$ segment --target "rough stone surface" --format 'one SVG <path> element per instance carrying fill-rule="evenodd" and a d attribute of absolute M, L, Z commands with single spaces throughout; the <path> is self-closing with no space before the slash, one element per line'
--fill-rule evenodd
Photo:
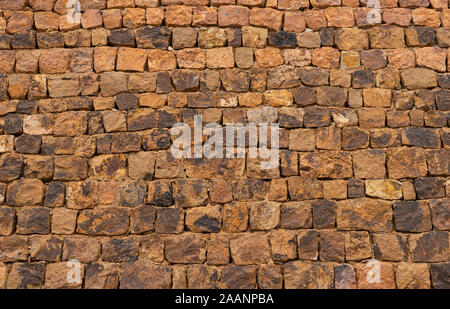
<path fill-rule="evenodd" d="M 447 0 L 383 0 L 378 4 L 365 0 L 79 0 L 80 21 L 67 20 L 69 0 L 0 0 L 0 288 L 195 288 L 270 288 L 449 288 L 449 163 L 450 16 Z M 81 262 L 81 283 L 68 283 L 66 263 L 73 259 Z M 374 258 L 381 262 L 382 282 L 369 284 L 367 262 Z M 201 116 L 202 131 L 194 122 Z M 221 143 L 234 145 L 221 151 Z M 273 134 L 263 134 L 267 125 Z"/>

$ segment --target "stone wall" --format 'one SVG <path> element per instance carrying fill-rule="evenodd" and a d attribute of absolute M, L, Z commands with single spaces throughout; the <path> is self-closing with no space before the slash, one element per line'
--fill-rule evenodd
<path fill-rule="evenodd" d="M 449 121 L 450 12 L 447 0 L 246 0 L 141 0 L 81 0 L 81 20 L 67 19 L 67 0 L 0 0 L 0 288 L 387 288 L 450 288 L 449 237 L 450 226 L 449 179 L 450 138 Z M 175 159 L 169 150 L 173 138 L 169 129 L 178 121 L 192 124 L 194 115 L 202 115 L 203 121 L 222 124 L 273 121 L 280 125 L 280 166 L 262 171 L 256 158 L 207 159 Z M 368 283 L 368 259 L 380 261 L 381 282 Z M 67 281 L 69 259 L 79 261 L 81 281 Z"/>

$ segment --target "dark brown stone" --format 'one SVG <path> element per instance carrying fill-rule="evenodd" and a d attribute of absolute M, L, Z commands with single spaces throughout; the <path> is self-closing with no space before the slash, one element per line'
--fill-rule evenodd
<path fill-rule="evenodd" d="M 200 79 L 200 75 L 198 71 L 184 70 L 175 70 L 171 75 L 172 81 L 176 91 L 194 91 L 198 90 L 199 86 Z"/>
<path fill-rule="evenodd" d="M 166 266 L 156 265 L 146 261 L 138 261 L 134 262 L 130 262 L 124 263 L 122 273 L 120 285 L 120 289 L 167 289 L 171 287 L 171 275 L 172 273 L 170 268 Z"/>
<path fill-rule="evenodd" d="M 300 106 L 306 106 L 314 104 L 317 102 L 316 91 L 314 88 L 302 87 L 298 87 L 293 90 L 293 96 L 296 104 Z"/>
<path fill-rule="evenodd" d="M 203 239 L 189 235 L 185 235 L 175 238 L 171 238 L 166 240 L 165 245 L 165 255 L 167 260 L 172 263 L 194 264 L 203 263 L 206 258 L 206 243 Z"/>
<path fill-rule="evenodd" d="M 120 93 L 116 98 L 116 104 L 119 110 L 128 110 L 137 108 L 139 104 L 139 100 L 137 96 L 133 94 L 129 93 Z"/>
<path fill-rule="evenodd" d="M 59 261 L 62 253 L 63 239 L 57 236 L 50 235 L 46 236 L 34 236 L 30 238 L 30 253 L 32 260 L 40 260 L 50 262 L 55 262 Z"/>
<path fill-rule="evenodd" d="M 444 197 L 445 195 L 444 182 L 444 178 L 434 177 L 425 177 L 419 178 L 414 179 L 414 184 L 418 199 L 422 199 L 435 198 Z"/>
<path fill-rule="evenodd" d="M 429 209 L 426 203 L 417 201 L 403 201 L 399 202 L 395 202 L 393 206 L 395 221 L 396 230 L 406 232 L 421 232 L 430 231 L 432 227 L 431 222 L 431 214 Z"/>
<path fill-rule="evenodd" d="M 124 234 L 128 230 L 129 220 L 128 215 L 126 210 L 122 208 L 99 208 L 94 210 L 87 210 L 81 211 L 78 217 L 77 228 L 77 232 L 82 234 L 95 235 L 119 235 Z"/>
<path fill-rule="evenodd" d="M 330 124 L 331 120 L 331 116 L 330 112 L 327 108 L 315 107 L 307 107 L 306 109 L 305 107 L 304 122 L 304 126 L 307 127 L 322 127 L 327 126 Z"/>
<path fill-rule="evenodd" d="M 21 155 L 5 153 L 1 156 L 0 161 L 0 182 L 8 182 L 17 179 L 21 176 L 24 166 L 24 161 Z"/>
<path fill-rule="evenodd" d="M 35 154 L 39 153 L 41 146 L 42 141 L 42 137 L 39 135 L 27 135 L 25 134 L 15 138 L 15 148 L 16 152 L 20 153 L 29 154 Z"/>
<path fill-rule="evenodd" d="M 108 239 L 102 242 L 102 260 L 110 262 L 127 262 L 134 261 L 137 259 L 139 252 L 139 243 L 137 240 L 130 238 L 111 238 L 113 239 Z"/>
<path fill-rule="evenodd" d="M 228 265 L 222 269 L 221 288 L 226 289 L 250 289 L 255 288 L 256 284 L 256 266 L 240 266 Z"/>
<path fill-rule="evenodd" d="M 165 49 L 169 46 L 171 33 L 170 29 L 165 27 L 158 27 L 144 26 L 136 30 L 136 40 L 138 48 L 154 48 Z"/>
<path fill-rule="evenodd" d="M 375 85 L 375 77 L 372 71 L 368 70 L 359 70 L 352 73 L 353 87 L 356 88 L 373 88 Z"/>
<path fill-rule="evenodd" d="M 328 200 L 317 200 L 312 203 L 313 218 L 314 226 L 315 228 L 319 229 L 334 228 L 335 226 L 336 215 L 335 211 L 336 207 L 336 202 Z"/>
<path fill-rule="evenodd" d="M 111 30 L 110 34 L 108 36 L 108 41 L 110 45 L 115 46 L 120 46 L 135 47 L 135 37 L 134 33 L 132 29 L 113 29 L 115 30 Z M 139 32 L 139 40 L 142 40 L 141 36 L 141 32 Z M 138 42 L 138 48 L 142 44 Z M 136 33 L 136 36 L 138 36 L 138 33 Z"/>
<path fill-rule="evenodd" d="M 11 268 L 6 287 L 10 289 L 37 289 L 42 288 L 44 284 L 45 264 L 43 263 L 15 263 Z"/>
<path fill-rule="evenodd" d="M 450 263 L 440 263 L 438 264 L 430 264 L 430 268 L 431 278 L 433 288 L 440 289 L 448 289 L 450 286 Z"/>
<path fill-rule="evenodd" d="M 340 232 L 330 231 L 324 231 L 320 233 L 320 241 L 319 245 L 320 249 L 319 254 L 321 261 L 332 261 L 343 262 L 345 258 L 345 248 L 344 244 L 345 242 L 344 233 Z"/>
<path fill-rule="evenodd" d="M 40 207 L 23 207 L 18 213 L 17 225 L 16 229 L 18 234 L 48 234 L 50 231 L 50 211 L 48 208 Z"/>
<path fill-rule="evenodd" d="M 164 233 L 168 234 L 179 233 L 183 231 L 184 227 L 184 213 L 182 209 L 178 208 L 163 208 L 157 210 L 157 217 L 155 225 L 155 229 L 156 233 Z"/>
<path fill-rule="evenodd" d="M 412 234 L 409 239 L 409 245 L 411 252 L 412 257 L 412 261 L 417 262 L 443 262 L 448 260 L 449 248 L 449 236 L 447 232 L 431 232 L 419 234 Z"/>

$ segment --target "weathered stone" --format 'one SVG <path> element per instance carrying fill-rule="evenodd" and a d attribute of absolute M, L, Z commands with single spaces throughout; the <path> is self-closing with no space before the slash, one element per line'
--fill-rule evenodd
<path fill-rule="evenodd" d="M 8 237 L 2 237 L 0 238 L 2 241 L 0 245 L 1 250 L 0 259 L 3 262 L 27 261 L 28 257 L 28 240 L 25 236 L 13 235 Z"/>
<path fill-rule="evenodd" d="M 135 240 L 131 239 L 115 238 L 111 238 L 113 239 L 108 239 L 102 242 L 102 260 L 110 262 L 124 262 L 135 261 L 137 258 L 139 250 L 139 242 Z"/>
<path fill-rule="evenodd" d="M 100 248 L 101 242 L 97 239 L 92 239 L 87 237 L 81 236 L 71 236 L 65 238 L 64 242 L 64 246 L 62 258 L 63 260 L 67 260 L 76 259 L 83 263 L 87 263 L 96 261 L 100 255 Z"/>
<path fill-rule="evenodd" d="M 85 288 L 92 289 L 114 289 L 118 287 L 119 283 L 119 274 L 120 270 L 116 264 L 104 262 L 98 263 L 88 264 L 85 269 Z"/>
<path fill-rule="evenodd" d="M 346 260 L 363 260 L 372 257 L 371 244 L 368 232 L 362 232 L 357 231 L 353 232 L 345 233 L 345 248 Z"/>
<path fill-rule="evenodd" d="M 387 179 L 383 180 L 380 179 L 376 180 L 366 180 L 365 185 L 366 191 L 366 195 L 372 197 L 376 197 L 389 200 L 402 198 L 401 183 L 395 180 L 389 180 Z"/>
<path fill-rule="evenodd" d="M 223 222 L 222 229 L 226 232 L 241 232 L 247 230 L 248 220 L 248 208 L 246 203 L 239 202 L 235 203 L 227 204 L 224 206 L 222 214 L 223 218 Z"/>
<path fill-rule="evenodd" d="M 398 231 L 417 232 L 422 232 L 431 230 L 431 216 L 430 211 L 426 204 L 426 203 L 414 201 L 407 201 L 403 202 L 396 202 L 394 205 L 394 212 L 396 228 Z"/>
<path fill-rule="evenodd" d="M 50 236 L 34 236 L 30 238 L 30 254 L 33 260 L 41 260 L 50 262 L 54 262 L 59 261 L 62 251 L 63 239 L 58 237 L 49 235 Z"/>
<path fill-rule="evenodd" d="M 129 182 L 125 182 L 120 185 L 117 189 L 119 194 L 119 205 L 126 207 L 137 207 L 141 206 L 145 203 L 146 191 L 146 186 L 144 182 L 138 181 L 133 181 Z"/>
<path fill-rule="evenodd" d="M 186 225 L 190 231 L 195 232 L 217 232 L 220 230 L 221 220 L 220 212 L 217 206 L 201 208 L 194 208 L 187 211 L 186 216 Z"/>
<path fill-rule="evenodd" d="M 206 64 L 208 68 L 230 68 L 234 66 L 234 59 L 233 52 L 231 47 L 222 47 L 218 48 L 208 49 L 206 51 Z"/>
<path fill-rule="evenodd" d="M 331 120 L 330 112 L 327 108 L 315 107 L 308 107 L 303 111 L 305 111 L 304 118 L 304 126 L 312 128 L 317 127 L 323 127 L 329 125 L 329 124 Z"/>
<path fill-rule="evenodd" d="M 277 31 L 281 30 L 283 16 L 282 12 L 269 8 L 252 8 L 250 15 L 250 24 L 254 26 L 265 27 L 271 30 Z"/>
<path fill-rule="evenodd" d="M 322 185 L 318 180 L 314 178 L 306 177 L 293 176 L 293 177 L 288 178 L 288 184 L 289 194 L 292 200 L 306 200 L 311 199 L 322 198 L 323 194 L 323 190 Z"/>
<path fill-rule="evenodd" d="M 314 227 L 318 229 L 334 228 L 336 219 L 336 202 L 328 200 L 318 200 L 313 202 L 312 203 L 312 210 Z"/>
<path fill-rule="evenodd" d="M 248 234 L 239 237 L 235 239 L 230 240 L 230 245 L 231 255 L 234 261 L 238 265 L 244 265 L 266 263 L 270 260 L 270 249 L 269 242 L 266 236 L 259 234 Z"/>
<path fill-rule="evenodd" d="M 276 230 L 271 232 L 270 236 L 270 240 L 272 252 L 272 256 L 275 261 L 280 261 L 284 262 L 286 261 L 295 259 L 297 256 L 297 243 L 296 241 L 297 237 L 295 232 L 283 230 Z"/>
<path fill-rule="evenodd" d="M 218 288 L 219 282 L 219 270 L 216 268 L 204 265 L 193 265 L 188 267 L 187 272 L 188 284 L 186 285 L 190 288 L 203 289 L 209 289 Z"/>
<path fill-rule="evenodd" d="M 14 230 L 14 226 L 16 217 L 16 213 L 14 209 L 12 208 L 1 208 L 0 211 L 0 235 L 10 235 L 12 234 Z"/>
<path fill-rule="evenodd" d="M 164 208 L 162 209 L 158 209 L 157 214 L 157 219 L 155 225 L 155 231 L 158 233 L 179 233 L 183 231 L 184 227 L 184 213 L 181 209 L 177 208 Z"/>
<path fill-rule="evenodd" d="M 309 202 L 288 202 L 290 203 L 283 204 L 281 210 L 281 214 L 280 227 L 288 229 L 308 228 L 312 227 L 312 221 L 311 206 Z"/>
<path fill-rule="evenodd" d="M 361 150 L 353 154 L 353 166 L 355 177 L 360 178 L 371 178 L 380 179 L 384 178 L 386 174 L 386 170 L 385 165 L 386 157 L 384 151 L 380 150 Z"/>
<path fill-rule="evenodd" d="M 220 77 L 223 86 L 226 91 L 244 92 L 249 90 L 250 82 L 250 78 L 247 72 L 243 70 L 237 69 L 228 69 L 220 71 Z"/>
<path fill-rule="evenodd" d="M 396 274 L 396 283 L 398 288 L 403 289 L 421 289 L 430 288 L 430 276 L 428 267 L 426 264 L 406 263 L 400 263 L 397 269 Z"/>
<path fill-rule="evenodd" d="M 267 264 L 269 265 L 261 265 L 258 269 L 258 287 L 262 289 L 281 289 L 283 284 L 283 278 L 281 270 L 281 266 L 277 265 L 273 265 Z"/>
<path fill-rule="evenodd" d="M 285 288 L 290 289 L 306 288 L 319 289 L 324 289 L 333 287 L 334 277 L 334 271 L 333 267 L 327 264 L 316 264 L 305 262 L 297 261 L 292 262 L 284 264 L 284 278 Z"/>
<path fill-rule="evenodd" d="M 212 7 L 208 7 L 202 6 L 204 7 L 193 7 L 193 11 L 192 24 L 194 26 L 208 26 L 217 25 L 217 21 L 218 17 L 217 9 Z"/>
<path fill-rule="evenodd" d="M 271 123 L 276 122 L 278 118 L 278 114 L 276 109 L 274 107 L 266 106 L 265 106 L 260 108 L 256 109 L 249 110 L 247 113 L 247 117 L 249 122 L 258 124 L 259 123 Z"/>
<path fill-rule="evenodd" d="M 434 71 L 428 69 L 418 68 L 411 68 L 401 72 L 401 76 L 403 84 L 409 89 L 417 89 L 434 87 L 437 85 L 436 74 Z"/>
<path fill-rule="evenodd" d="M 256 61 L 259 65 L 259 66 L 264 68 L 275 67 L 279 65 L 283 64 L 284 61 L 279 49 L 271 47 L 268 47 L 264 48 L 255 50 L 255 55 Z"/>
<path fill-rule="evenodd" d="M 390 147 L 394 146 L 400 146 L 400 132 L 390 129 L 374 129 L 376 130 L 371 130 L 370 135 L 370 143 L 371 147 L 378 148 Z"/>
<path fill-rule="evenodd" d="M 337 213 L 337 228 L 341 230 L 365 230 L 373 232 L 384 231 L 389 231 L 392 227 L 392 210 L 389 202 L 378 200 L 367 199 L 363 198 L 364 199 L 357 199 L 341 201 L 338 202 Z"/>
<path fill-rule="evenodd" d="M 89 210 L 81 211 L 78 218 L 77 227 L 77 232 L 82 234 L 95 235 L 117 235 L 124 234 L 128 229 L 129 219 L 126 210 L 122 208 L 100 208 L 102 209 Z"/>
<path fill-rule="evenodd" d="M 256 284 L 256 266 L 241 266 L 229 265 L 224 267 L 222 271 L 221 284 L 221 288 L 226 289 L 251 289 L 255 288 Z"/>
<path fill-rule="evenodd" d="M 275 228 L 279 223 L 280 217 L 280 213 L 279 204 L 272 202 L 256 202 L 251 204 L 250 213 L 250 230 L 269 230 Z"/>
<path fill-rule="evenodd" d="M 375 78 L 373 72 L 369 70 L 357 70 L 359 71 L 354 71 L 352 74 L 352 84 L 354 88 L 373 88 L 375 85 Z"/>
<path fill-rule="evenodd" d="M 437 198 L 445 196 L 444 187 L 444 179 L 437 177 L 423 177 L 414 179 L 414 184 L 418 199 Z"/>
<path fill-rule="evenodd" d="M 345 248 L 344 244 L 345 242 L 344 233 L 340 232 L 330 231 L 325 231 L 320 233 L 319 254 L 321 261 L 334 261 L 343 262 L 345 258 Z"/>
<path fill-rule="evenodd" d="M 172 263 L 195 264 L 204 262 L 206 258 L 206 242 L 202 239 L 190 235 L 187 235 L 176 238 L 170 238 L 165 241 L 165 255 L 167 260 Z"/>
<path fill-rule="evenodd" d="M 8 205 L 15 206 L 24 206 L 39 205 L 42 203 L 44 195 L 44 184 L 40 180 L 34 179 L 21 179 L 13 182 L 8 185 L 7 201 Z"/>
<path fill-rule="evenodd" d="M 211 186 L 209 191 L 210 193 L 211 202 L 218 203 L 222 203 L 220 204 L 231 202 L 232 198 L 232 188 L 230 184 L 226 181 L 222 180 L 215 180 L 211 182 Z"/>
<path fill-rule="evenodd" d="M 259 48 L 265 48 L 268 37 L 268 30 L 263 28 L 254 27 L 248 26 L 244 26 L 246 27 L 242 27 L 242 45 L 246 47 Z"/>
<path fill-rule="evenodd" d="M 422 149 L 414 148 L 395 148 L 389 151 L 387 162 L 387 166 L 389 175 L 389 178 L 397 179 L 404 178 L 409 178 L 425 176 L 427 173 L 426 160 L 425 155 Z"/>
<path fill-rule="evenodd" d="M 321 30 L 319 29 L 323 28 L 327 27 L 327 22 L 326 17 L 323 10 L 305 10 L 304 13 L 305 20 L 307 27 L 313 30 L 314 31 Z"/>
<path fill-rule="evenodd" d="M 319 253 L 319 233 L 316 231 L 302 231 L 297 235 L 298 255 L 301 260 L 317 260 Z"/>
<path fill-rule="evenodd" d="M 299 163 L 300 167 L 300 172 L 302 176 L 311 177 L 316 177 L 320 178 L 322 177 L 341 178 L 352 177 L 352 167 L 351 158 L 348 153 L 340 152 L 334 152 L 332 153 L 319 153 L 301 154 Z"/>
<path fill-rule="evenodd" d="M 11 289 L 38 289 L 43 287 L 44 283 L 45 264 L 41 263 L 15 263 L 12 267 L 9 274 L 6 286 L 6 288 Z"/>
<path fill-rule="evenodd" d="M 50 227 L 50 212 L 48 208 L 40 207 L 24 207 L 18 212 L 18 216 L 16 230 L 17 234 L 48 234 Z"/>
<path fill-rule="evenodd" d="M 207 256 L 207 264 L 214 265 L 227 265 L 229 262 L 229 255 L 230 257 L 229 248 L 229 242 L 227 237 L 225 236 L 213 234 L 210 239 L 208 243 Z"/>
<path fill-rule="evenodd" d="M 324 194 L 324 198 L 327 199 L 345 199 L 347 196 L 347 181 L 345 180 L 328 180 L 330 181 L 325 181 L 323 182 Z"/>
<path fill-rule="evenodd" d="M 155 50 L 150 50 L 148 53 L 148 65 L 149 71 L 163 71 L 170 70 L 176 68 L 176 59 L 174 53 L 168 51 L 157 49 L 153 49 Z"/>
<path fill-rule="evenodd" d="M 80 157 L 74 156 L 59 156 L 55 158 L 55 165 L 54 180 L 68 181 L 71 180 L 82 180 L 88 177 L 88 165 L 86 159 Z"/>
<path fill-rule="evenodd" d="M 379 260 L 392 261 L 402 261 L 407 260 L 408 256 L 407 241 L 406 237 L 398 234 L 392 233 L 373 233 L 373 238 L 374 248 L 373 246 L 374 257 Z"/>
<path fill-rule="evenodd" d="M 447 232 L 430 232 L 418 234 L 412 234 L 409 238 L 409 246 L 411 253 L 412 261 L 417 262 L 442 262 L 446 261 L 449 253 L 449 237 Z"/>
<path fill-rule="evenodd" d="M 134 262 L 130 262 L 124 263 L 122 271 L 122 276 L 121 281 L 120 288 L 125 289 L 141 289 L 145 288 L 150 289 L 166 289 L 170 288 L 171 284 L 171 271 L 169 267 L 165 266 L 155 265 L 149 262 L 145 261 L 138 261 Z"/>
<path fill-rule="evenodd" d="M 206 58 L 205 53 L 203 50 L 196 48 L 187 48 L 177 52 L 176 56 L 178 65 L 180 68 L 201 69 L 205 68 L 206 62 Z"/>
<path fill-rule="evenodd" d="M 430 264 L 430 269 L 432 285 L 435 288 L 440 288 L 445 289 L 446 287 L 447 289 L 450 284 L 449 280 L 448 280 L 450 272 L 450 264 L 448 263 L 441 263 L 437 264 Z"/>
<path fill-rule="evenodd" d="M 170 29 L 165 27 L 157 27 L 145 26 L 137 29 L 136 32 L 136 43 L 139 48 L 155 48 L 164 49 L 168 47 L 171 33 Z"/>
<path fill-rule="evenodd" d="M 355 28 L 345 28 L 337 30 L 336 38 L 336 44 L 340 50 L 356 50 L 367 49 L 369 46 L 369 41 L 368 37 L 367 32 L 361 29 Z"/>
<path fill-rule="evenodd" d="M 118 155 L 109 155 L 99 156 L 92 159 L 90 163 L 91 170 L 90 173 L 96 178 L 101 179 L 105 178 L 110 179 L 120 179 L 125 177 L 126 173 L 126 167 L 125 156 L 117 154 Z"/>
<path fill-rule="evenodd" d="M 345 90 L 341 88 L 335 87 L 321 87 L 317 89 L 317 104 L 319 105 L 328 106 L 343 107 L 345 104 L 347 99 L 347 95 Z"/>
<path fill-rule="evenodd" d="M 191 207 L 203 205 L 207 202 L 208 198 L 207 189 L 205 181 L 201 180 L 178 180 L 174 186 L 174 199 L 176 204 L 183 207 Z"/>
<path fill-rule="evenodd" d="M 431 210 L 433 222 L 433 225 L 436 229 L 441 230 L 448 230 L 449 228 L 449 211 L 450 205 L 449 200 L 448 198 L 444 198 L 442 199 L 434 199 L 429 202 L 429 203 Z"/>
<path fill-rule="evenodd" d="M 335 266 L 334 271 L 335 275 L 334 286 L 337 289 L 352 289 L 356 288 L 356 283 L 355 272 L 352 266 L 348 264 L 340 264 L 342 265 Z"/>
<path fill-rule="evenodd" d="M 409 128 L 405 128 L 402 132 L 402 143 L 406 145 L 415 146 L 423 148 L 440 148 L 440 137 L 438 133 L 435 129 L 425 128 L 411 127 Z"/>
<path fill-rule="evenodd" d="M 281 127 L 292 128 L 298 128 L 302 126 L 303 122 L 303 114 L 304 114 L 302 109 L 290 107 L 283 107 L 280 109 L 279 118 L 279 123 Z"/>

